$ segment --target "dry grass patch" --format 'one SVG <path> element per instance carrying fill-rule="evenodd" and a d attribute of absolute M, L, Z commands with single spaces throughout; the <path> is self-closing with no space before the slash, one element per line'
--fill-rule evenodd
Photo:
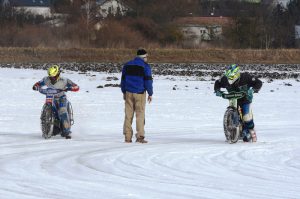
<path fill-rule="evenodd" d="M 159 63 L 247 63 L 292 64 L 300 64 L 300 49 L 253 50 L 253 49 L 240 50 L 234 49 L 147 49 L 149 54 L 149 61 Z M 58 49 L 56 48 L 0 48 L 0 63 L 34 63 L 57 62 L 106 62 L 121 63 L 133 58 L 135 55 L 136 49 L 103 49 L 89 48 L 85 49 L 81 48 L 69 48 L 71 49 L 63 48 Z"/>

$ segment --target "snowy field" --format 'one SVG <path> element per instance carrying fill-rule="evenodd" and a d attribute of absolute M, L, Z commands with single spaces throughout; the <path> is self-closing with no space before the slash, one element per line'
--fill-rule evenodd
<path fill-rule="evenodd" d="M 246 143 L 240 142 L 232 145 L 225 143 L 222 126 L 222 118 L 228 102 L 213 95 L 213 81 L 199 81 L 195 78 L 165 77 L 154 76 L 154 92 L 153 103 L 146 107 L 146 138 L 149 144 L 125 143 L 122 133 L 124 106 L 120 89 L 111 87 L 95 88 L 108 83 L 119 83 L 119 81 L 107 81 L 107 77 L 114 76 L 120 78 L 120 74 L 90 73 L 90 75 L 69 72 L 62 74 L 80 85 L 81 91 L 76 93 L 68 93 L 68 97 L 73 106 L 75 121 L 72 140 L 66 140 L 58 136 L 45 140 L 41 137 L 40 122 L 40 112 L 45 99 L 43 95 L 32 90 L 32 85 L 46 75 L 46 70 L 6 69 L 1 68 L 0 73 L 0 87 L 2 91 L 0 98 L 1 113 L 0 118 L 0 199 L 162 199 L 193 199 L 300 199 L 300 83 L 293 80 L 276 80 L 270 83 L 265 80 L 261 92 L 254 96 L 253 109 L 258 139 L 258 143 Z M 286 87 L 286 82 L 293 85 Z M 175 84 L 178 89 L 173 91 Z"/>

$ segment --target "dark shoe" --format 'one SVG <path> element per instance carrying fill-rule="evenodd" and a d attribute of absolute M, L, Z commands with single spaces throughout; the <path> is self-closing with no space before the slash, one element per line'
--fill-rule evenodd
<path fill-rule="evenodd" d="M 125 143 L 132 143 L 132 142 L 131 138 L 130 140 L 125 139 Z"/>
<path fill-rule="evenodd" d="M 65 138 L 66 139 L 70 139 L 73 138 L 69 135 L 66 135 Z"/>
<path fill-rule="evenodd" d="M 55 135 L 61 134 L 61 131 L 59 127 L 55 126 L 54 125 L 53 132 L 53 136 L 57 136 Z"/>
<path fill-rule="evenodd" d="M 250 142 L 251 140 L 251 136 L 249 132 L 248 134 L 244 135 L 243 140 L 245 142 Z"/>
<path fill-rule="evenodd" d="M 243 141 L 245 142 L 249 142 L 251 140 L 251 136 L 248 129 L 243 129 L 242 133 L 243 137 Z"/>
<path fill-rule="evenodd" d="M 125 143 L 132 143 L 132 135 L 125 135 Z"/>
<path fill-rule="evenodd" d="M 142 136 L 138 138 L 137 137 L 136 142 L 143 143 L 147 143 L 149 142 L 145 140 L 143 136 Z"/>

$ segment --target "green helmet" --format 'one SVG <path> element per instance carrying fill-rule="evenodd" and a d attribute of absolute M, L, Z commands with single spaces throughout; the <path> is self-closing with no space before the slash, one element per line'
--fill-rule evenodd
<path fill-rule="evenodd" d="M 231 64 L 225 71 L 224 75 L 227 77 L 229 84 L 233 84 L 234 82 L 240 78 L 240 70 L 239 66 L 236 65 L 238 64 Z"/>

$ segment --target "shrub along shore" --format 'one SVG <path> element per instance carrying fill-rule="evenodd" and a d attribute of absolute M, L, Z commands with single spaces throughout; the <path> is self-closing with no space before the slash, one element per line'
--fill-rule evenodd
<path fill-rule="evenodd" d="M 147 49 L 149 56 L 149 62 L 154 63 L 221 63 L 225 64 L 229 63 L 250 64 L 300 64 L 300 49 L 277 49 L 265 50 L 243 49 Z M 53 48 L 0 48 L 0 63 L 48 63 L 68 62 L 91 63 L 123 63 L 135 56 L 136 49 L 104 49 L 90 48 L 86 49 L 82 48 L 59 49 Z"/>

